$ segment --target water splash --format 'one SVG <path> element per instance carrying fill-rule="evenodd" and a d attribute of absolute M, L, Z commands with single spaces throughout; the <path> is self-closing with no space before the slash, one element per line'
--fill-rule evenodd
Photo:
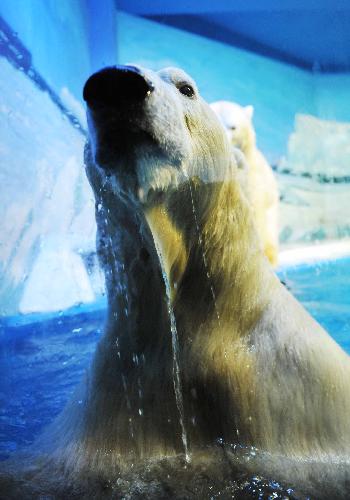
<path fill-rule="evenodd" d="M 179 360 L 179 342 L 174 312 L 171 303 L 171 291 L 168 277 L 166 273 L 160 249 L 156 246 L 156 248 L 159 258 L 166 291 L 167 302 L 170 321 L 172 339 L 173 361 L 173 380 L 176 403 L 179 414 L 179 420 L 181 428 L 181 436 L 184 449 L 186 462 L 190 462 L 191 458 L 188 449 L 188 442 L 184 416 L 184 408 Z"/>

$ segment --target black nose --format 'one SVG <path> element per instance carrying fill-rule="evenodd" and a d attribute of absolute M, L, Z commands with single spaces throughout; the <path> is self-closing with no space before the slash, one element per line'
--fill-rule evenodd
<path fill-rule="evenodd" d="M 147 95 L 152 92 L 154 88 L 151 82 L 144 77 L 138 68 L 131 66 L 116 66 L 105 68 L 91 76 L 85 84 L 83 92 L 83 97 L 89 106 L 94 107 L 105 106 L 118 107 L 124 102 L 130 102 L 141 101 L 145 99 Z"/>

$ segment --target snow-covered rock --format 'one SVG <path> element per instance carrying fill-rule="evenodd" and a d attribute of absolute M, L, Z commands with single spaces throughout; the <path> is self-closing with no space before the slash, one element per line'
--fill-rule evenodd
<path fill-rule="evenodd" d="M 311 242 L 316 240 L 333 239 L 350 237 L 350 123 L 345 123 L 323 120 L 307 115 L 297 115 L 295 123 L 295 130 L 289 139 L 287 156 L 280 166 L 278 176 L 278 181 L 281 197 L 280 212 L 280 238 L 282 243 Z"/>

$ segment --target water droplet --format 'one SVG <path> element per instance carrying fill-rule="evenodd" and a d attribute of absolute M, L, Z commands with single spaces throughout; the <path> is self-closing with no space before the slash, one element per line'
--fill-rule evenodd
<path fill-rule="evenodd" d="M 143 415 L 143 411 L 141 408 L 137 411 L 139 411 L 139 415 L 142 416 Z"/>

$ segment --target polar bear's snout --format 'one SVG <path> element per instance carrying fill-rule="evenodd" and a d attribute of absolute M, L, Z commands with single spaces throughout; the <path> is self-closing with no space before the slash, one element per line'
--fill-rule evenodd
<path fill-rule="evenodd" d="M 108 170 L 114 170 L 119 167 L 128 168 L 126 164 L 135 156 L 137 146 L 151 141 L 148 131 L 149 123 L 143 124 L 146 109 L 149 104 L 150 98 L 155 92 L 155 87 L 150 75 L 138 67 L 129 65 L 122 65 L 105 68 L 91 75 L 85 84 L 83 91 L 83 97 L 87 104 L 87 114 L 89 133 L 89 141 L 94 161 L 101 167 Z M 135 161 L 132 161 L 134 168 Z"/>
<path fill-rule="evenodd" d="M 102 107 L 113 107 L 117 108 L 125 104 L 129 104 L 133 102 L 142 102 L 154 89 L 152 82 L 143 75 L 140 69 L 133 66 L 116 66 L 105 68 L 92 75 L 87 81 L 84 87 L 83 94 L 84 99 L 90 108 L 94 109 Z"/>

